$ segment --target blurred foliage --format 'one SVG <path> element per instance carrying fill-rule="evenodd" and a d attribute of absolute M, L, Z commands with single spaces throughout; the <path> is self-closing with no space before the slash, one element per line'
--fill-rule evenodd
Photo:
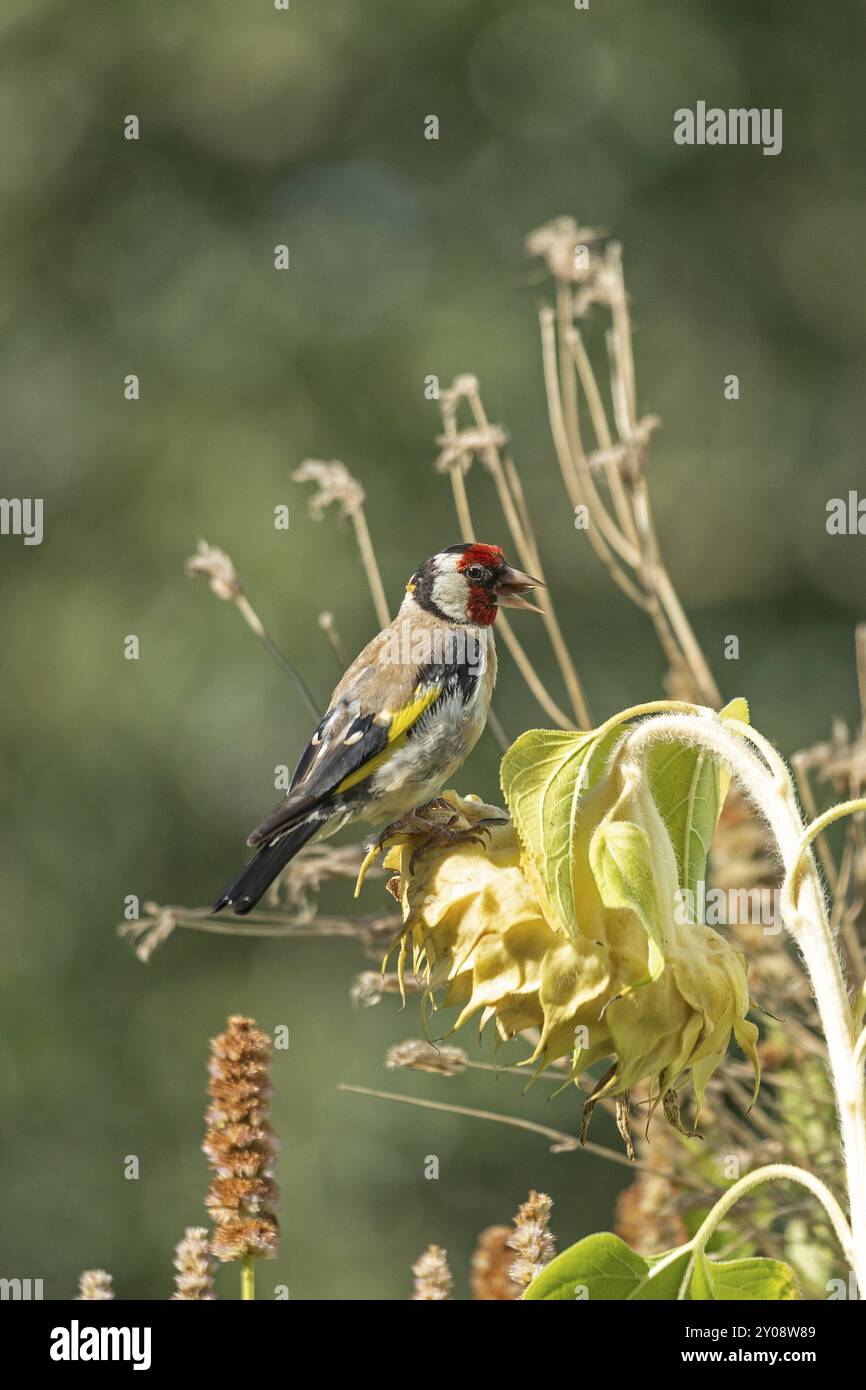
<path fill-rule="evenodd" d="M 349 529 L 311 522 L 289 471 L 306 455 L 343 458 L 368 489 L 370 524 L 391 598 L 422 558 L 458 538 L 446 483 L 431 470 L 439 424 L 423 378 L 476 372 L 490 417 L 509 426 L 562 616 L 597 718 L 658 693 L 664 667 L 649 627 L 615 590 L 572 525 L 554 463 L 543 399 L 535 310 L 545 291 L 521 253 L 525 233 L 558 212 L 610 229 L 622 240 L 635 320 L 639 405 L 662 415 L 650 482 L 669 566 L 726 694 L 748 693 L 756 721 L 787 752 L 825 735 L 832 715 L 855 716 L 851 630 L 862 614 L 863 538 L 826 536 L 825 504 L 862 480 L 864 188 L 860 100 L 864 13 L 849 3 L 825 10 L 743 0 L 525 4 L 520 0 L 444 0 L 410 9 L 383 0 L 196 5 L 167 0 L 6 0 L 0 19 L 0 384 L 6 496 L 44 496 L 46 535 L 41 548 L 0 541 L 4 599 L 2 1087 L 2 1274 L 45 1278 L 46 1296 L 69 1296 L 80 1268 L 105 1265 L 121 1296 L 167 1296 L 173 1242 L 201 1216 L 207 1174 L 201 1144 L 207 1040 L 237 1010 L 291 1029 L 291 1049 L 275 1060 L 284 1236 L 281 1257 L 261 1275 L 303 1297 L 405 1297 L 411 1263 L 430 1240 L 448 1247 L 461 1295 L 475 1232 L 509 1217 L 532 1186 L 555 1196 L 554 1226 L 574 1239 L 598 1227 L 627 1173 L 588 1154 L 554 1156 L 532 1135 L 337 1093 L 338 1080 L 381 1086 L 384 1046 L 416 1031 L 414 1011 L 350 1009 L 347 989 L 363 962 L 352 942 L 285 943 L 177 934 L 145 968 L 113 933 L 126 893 L 191 904 L 208 901 L 238 864 L 247 830 L 273 802 L 273 765 L 292 761 L 309 729 L 303 706 L 231 611 L 183 578 L 183 561 L 200 535 L 230 551 L 269 627 L 324 699 L 339 672 L 316 624 L 319 610 L 333 607 L 346 643 L 357 650 L 374 623 Z M 753 148 L 678 148 L 672 139 L 674 109 L 699 101 L 784 108 L 784 150 L 774 159 Z M 575 1127 L 578 1101 L 473 1071 L 454 1081 L 414 1076 L 404 1089 Z M 543 721 L 506 661 L 496 704 L 510 734 Z M 488 737 L 465 768 L 460 787 L 496 799 L 497 757 Z M 491 542 L 504 532 L 484 479 L 472 477 L 474 505 Z M 540 624 L 519 627 L 539 668 L 555 682 Z M 721 658 L 726 633 L 742 641 L 734 671 Z M 291 271 L 273 271 L 273 246 L 290 245 Z M 141 375 L 141 401 L 122 399 L 126 373 Z M 141 1180 L 123 1180 L 124 1155 L 141 1156 Z M 125 634 L 140 636 L 141 660 L 122 659 Z M 278 503 L 293 509 L 288 534 L 271 524 Z M 723 399 L 726 373 L 740 375 L 741 400 Z M 141 118 L 139 142 L 121 136 L 127 113 Z M 427 113 L 440 116 L 439 142 L 422 138 Z M 428 1153 L 442 1162 L 439 1182 L 422 1177 Z"/>

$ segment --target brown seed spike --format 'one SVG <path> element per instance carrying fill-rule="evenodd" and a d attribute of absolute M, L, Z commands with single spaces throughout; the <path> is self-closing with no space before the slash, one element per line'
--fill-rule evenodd
<path fill-rule="evenodd" d="M 229 1019 L 226 1031 L 211 1041 L 209 1094 L 212 1099 L 206 1115 L 208 1129 L 202 1146 L 214 1173 L 205 1203 L 215 1224 L 211 1245 L 213 1256 L 224 1262 L 249 1257 L 270 1258 L 277 1254 L 279 1234 L 275 1213 L 279 1194 L 272 1176 L 278 1144 L 271 1125 L 269 1105 L 271 1090 L 269 1082 L 270 1038 L 245 1017 L 235 1015 Z"/>
<path fill-rule="evenodd" d="M 511 1268 L 514 1261 L 514 1254 L 508 1243 L 515 1231 L 513 1227 L 499 1225 L 489 1227 L 480 1233 L 472 1258 L 471 1275 L 472 1298 L 477 1301 L 515 1301 L 521 1297 L 522 1289 L 511 1277 Z"/>

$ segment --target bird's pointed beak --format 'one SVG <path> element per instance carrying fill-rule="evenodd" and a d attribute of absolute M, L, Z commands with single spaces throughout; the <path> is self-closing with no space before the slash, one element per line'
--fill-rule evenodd
<path fill-rule="evenodd" d="M 539 613 L 544 611 L 521 596 L 527 591 L 537 587 L 544 587 L 543 581 L 534 578 L 506 564 L 493 587 L 499 605 Z"/>

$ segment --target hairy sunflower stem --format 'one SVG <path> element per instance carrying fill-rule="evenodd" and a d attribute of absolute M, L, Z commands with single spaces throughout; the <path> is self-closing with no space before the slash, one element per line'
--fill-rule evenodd
<path fill-rule="evenodd" d="M 841 1208 L 832 1193 L 820 1179 L 806 1170 L 789 1164 L 773 1164 L 755 1170 L 739 1179 L 719 1199 L 708 1214 L 687 1247 L 692 1252 L 680 1286 L 680 1299 L 684 1296 L 698 1259 L 704 1252 L 711 1238 L 727 1214 L 740 1198 L 766 1182 L 788 1180 L 802 1185 L 821 1203 L 829 1218 L 846 1258 L 854 1265 L 854 1255 L 851 1232 Z M 654 1268 L 654 1275 L 671 1260 L 669 1256 Z M 681 1254 L 680 1250 L 671 1252 L 672 1257 Z"/>
<path fill-rule="evenodd" d="M 866 1103 L 856 1055 L 856 1028 L 816 866 L 808 847 L 792 781 L 783 759 L 767 740 L 749 726 L 734 719 L 723 719 L 696 708 L 692 716 L 662 715 L 647 721 L 628 734 L 629 753 L 638 759 L 654 742 L 677 740 L 704 748 L 722 761 L 740 781 L 773 832 L 786 872 L 782 903 L 784 924 L 796 943 L 808 971 L 826 1042 L 843 1150 L 851 1227 L 850 1257 L 861 1299 L 866 1300 Z M 746 745 L 746 739 L 759 749 L 765 763 Z"/>

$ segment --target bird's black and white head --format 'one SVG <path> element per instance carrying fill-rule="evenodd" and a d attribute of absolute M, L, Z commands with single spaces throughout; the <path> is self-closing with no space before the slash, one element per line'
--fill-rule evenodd
<path fill-rule="evenodd" d="M 472 542 L 455 545 L 434 555 L 417 570 L 407 585 L 407 595 L 420 607 L 441 620 L 451 623 L 490 626 L 495 620 L 500 605 L 537 612 L 541 611 L 521 596 L 541 582 L 509 565 L 500 546 Z"/>

